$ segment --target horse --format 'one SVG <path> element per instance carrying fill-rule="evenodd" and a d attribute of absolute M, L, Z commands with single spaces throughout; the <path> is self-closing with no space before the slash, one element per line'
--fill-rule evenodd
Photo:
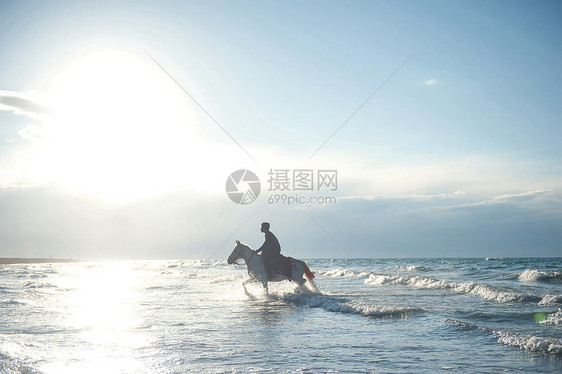
<path fill-rule="evenodd" d="M 287 280 L 297 283 L 300 290 L 308 279 L 312 291 L 319 292 L 313 280 L 315 276 L 310 270 L 305 262 L 288 257 L 287 259 L 291 262 L 291 272 L 290 277 L 280 273 L 275 275 L 272 279 L 268 279 L 268 276 L 261 255 L 258 254 L 247 245 L 236 239 L 236 245 L 227 260 L 227 264 L 233 264 L 242 258 L 245 261 L 250 278 L 243 283 L 244 290 L 247 294 L 246 285 L 253 282 L 260 282 L 264 288 L 267 295 L 268 291 L 268 282 L 277 282 Z"/>

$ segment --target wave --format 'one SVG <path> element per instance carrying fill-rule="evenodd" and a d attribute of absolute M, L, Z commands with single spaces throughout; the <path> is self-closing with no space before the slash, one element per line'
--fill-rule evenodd
<path fill-rule="evenodd" d="M 337 268 L 335 269 L 325 270 L 321 270 L 315 271 L 316 275 L 320 275 L 321 276 L 337 278 L 342 277 L 358 277 L 359 275 L 360 274 L 364 274 L 350 269 Z"/>
<path fill-rule="evenodd" d="M 549 305 L 562 303 L 562 295 L 546 295 L 544 296 L 519 292 L 511 290 L 502 290 L 488 284 L 472 282 L 449 282 L 442 280 L 414 275 L 402 275 L 374 274 L 370 272 L 340 268 L 327 270 L 320 270 L 316 272 L 317 275 L 335 278 L 361 278 L 368 277 L 364 283 L 378 285 L 399 285 L 417 288 L 434 289 L 448 289 L 458 293 L 465 293 L 478 295 L 484 299 L 500 302 L 535 302 L 541 305 Z M 554 271 L 550 272 L 543 272 L 539 275 L 535 274 L 536 270 L 532 271 L 528 270 L 518 275 L 527 274 L 526 277 L 532 276 L 544 279 L 546 273 L 549 279 L 554 279 L 559 276 L 559 272 Z M 391 268 L 411 272 L 420 272 L 428 270 L 420 265 L 398 265 Z"/>
<path fill-rule="evenodd" d="M 334 268 L 336 269 L 323 270 L 319 270 L 315 271 L 316 276 L 317 275 L 334 278 L 357 278 L 368 277 L 374 273 L 367 271 L 358 271 L 350 269 L 342 268 Z M 422 272 L 428 271 L 429 269 L 420 265 L 398 265 L 387 268 L 389 269 L 396 270 L 400 272 L 404 271 L 413 273 Z"/>
<path fill-rule="evenodd" d="M 6 300 L 4 301 L 0 301 L 0 305 L 4 306 L 5 304 L 6 306 L 13 305 L 24 305 L 29 304 L 23 301 L 17 300 Z"/>
<path fill-rule="evenodd" d="M 406 318 L 411 315 L 422 311 L 421 309 L 413 307 L 385 306 L 352 302 L 334 296 L 310 294 L 289 294 L 281 296 L 283 300 L 300 305 L 306 305 L 312 308 L 320 308 L 330 312 L 360 315 L 372 318 Z"/>
<path fill-rule="evenodd" d="M 49 283 L 37 282 L 33 281 L 29 281 L 25 283 L 24 282 L 23 287 L 31 289 L 51 288 L 57 288 L 57 286 Z"/>
<path fill-rule="evenodd" d="M 550 314 L 547 315 L 545 319 L 539 322 L 540 323 L 547 325 L 556 326 L 562 326 L 562 309 L 559 309 L 557 312 Z"/>
<path fill-rule="evenodd" d="M 546 305 L 561 304 L 562 302 L 562 295 L 546 295 L 539 301 L 538 305 Z"/>
<path fill-rule="evenodd" d="M 517 347 L 528 352 L 537 353 L 552 354 L 558 356 L 562 356 L 562 340 L 554 338 L 549 338 L 526 335 L 511 332 L 497 331 L 492 332 L 497 338 L 499 343 L 510 346 Z"/>
<path fill-rule="evenodd" d="M 466 329 L 477 329 L 494 334 L 496 337 L 499 343 L 512 347 L 516 347 L 528 352 L 533 353 L 551 354 L 557 356 L 562 356 L 562 340 L 557 338 L 550 338 L 516 333 L 511 331 L 495 330 L 488 327 L 479 326 L 466 322 L 450 319 L 446 319 L 445 322 L 448 323 L 456 324 Z"/>
<path fill-rule="evenodd" d="M 29 366 L 29 364 L 19 359 L 10 356 L 1 352 L 0 353 L 0 372 L 5 373 L 25 373 L 34 374 L 40 372 Z"/>
<path fill-rule="evenodd" d="M 468 282 L 450 282 L 442 280 L 415 275 L 401 275 L 375 274 L 371 272 L 363 271 L 359 271 L 343 268 L 338 268 L 327 270 L 320 270 L 316 272 L 317 275 L 334 278 L 367 278 L 364 283 L 382 286 L 385 285 L 399 285 L 417 288 L 432 289 L 447 289 L 459 293 L 464 293 L 477 295 L 486 300 L 490 300 L 504 303 L 507 302 L 534 302 L 540 305 L 547 305 L 562 304 L 562 295 L 539 295 L 519 292 L 511 290 L 499 289 L 486 283 Z M 408 266 L 404 265 L 392 266 L 392 269 L 406 270 L 410 272 L 417 272 L 426 271 L 427 269 L 418 265 Z M 556 279 L 559 275 L 560 271 L 551 271 L 537 276 L 545 279 L 543 274 L 548 274 L 549 279 Z M 527 270 L 518 276 L 527 273 L 526 277 L 530 277 L 530 274 L 535 274 L 536 270 Z"/>
<path fill-rule="evenodd" d="M 385 285 L 400 285 L 418 288 L 437 289 L 448 289 L 458 293 L 466 293 L 478 295 L 484 299 L 502 302 L 522 301 L 539 302 L 544 299 L 537 295 L 525 294 L 513 291 L 507 291 L 499 290 L 487 284 L 483 284 L 472 282 L 449 282 L 425 277 L 415 276 L 402 276 L 380 275 L 371 274 L 364 284 Z"/>
<path fill-rule="evenodd" d="M 542 271 L 535 269 L 527 269 L 518 275 L 517 280 L 524 282 L 555 282 L 562 281 L 562 271 Z"/>
<path fill-rule="evenodd" d="M 424 272 L 429 270 L 429 269 L 423 266 L 419 265 L 399 265 L 391 267 L 391 269 L 395 269 L 400 271 L 415 272 Z"/>

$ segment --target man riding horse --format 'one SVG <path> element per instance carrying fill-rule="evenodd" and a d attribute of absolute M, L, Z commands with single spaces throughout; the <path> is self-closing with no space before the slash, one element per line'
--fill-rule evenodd
<path fill-rule="evenodd" d="M 262 253 L 262 258 L 268 277 L 268 278 L 272 278 L 277 270 L 276 267 L 277 262 L 280 260 L 281 256 L 280 254 L 281 250 L 280 244 L 278 240 L 274 234 L 269 230 L 271 225 L 267 222 L 263 222 L 261 225 L 261 230 L 265 235 L 265 241 L 261 247 L 255 253 Z"/>

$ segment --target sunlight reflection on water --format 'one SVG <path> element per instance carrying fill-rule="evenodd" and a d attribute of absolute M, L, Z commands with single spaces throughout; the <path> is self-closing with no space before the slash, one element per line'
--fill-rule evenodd
<path fill-rule="evenodd" d="M 63 373 L 164 373 L 202 372 L 367 372 L 378 371 L 433 372 L 451 367 L 458 371 L 471 367 L 480 372 L 490 372 L 492 367 L 530 372 L 559 372 L 560 362 L 557 355 L 528 361 L 529 355 L 509 345 L 499 345 L 493 333 L 480 329 L 462 329 L 443 320 L 463 321 L 513 332 L 513 336 L 533 335 L 542 341 L 559 339 L 559 328 L 539 323 L 532 318 L 539 311 L 551 316 L 557 305 L 539 305 L 535 299 L 508 303 L 486 299 L 477 294 L 461 293 L 457 289 L 426 288 L 425 280 L 434 278 L 443 284 L 481 282 L 477 276 L 459 274 L 457 268 L 465 263 L 473 267 L 472 261 L 456 260 L 451 270 L 439 260 L 392 260 L 347 261 L 334 264 L 328 260 L 309 261 L 324 293 L 296 293 L 294 283 L 271 284 L 267 296 L 259 284 L 248 285 L 249 296 L 244 291 L 241 283 L 249 277 L 245 268 L 228 266 L 225 262 L 177 261 L 84 262 L 71 264 L 10 266 L 0 270 L 0 305 L 2 333 L 0 337 L 0 373 L 2 362 L 30 364 L 28 372 Z M 492 269 L 485 279 L 500 279 L 493 287 L 501 287 L 505 274 L 517 274 L 528 268 L 559 268 L 559 263 L 548 259 L 529 262 L 515 268 L 508 260 L 502 269 Z M 530 285 L 510 276 L 508 285 L 518 292 L 545 294 L 559 293 L 559 283 L 546 282 Z M 398 284 L 372 284 L 366 280 L 382 275 Z M 425 282 L 411 286 L 411 281 L 419 279 Z M 484 357 L 476 361 L 465 358 Z"/>
<path fill-rule="evenodd" d="M 75 268 L 73 273 L 68 274 L 61 283 L 66 285 L 68 290 L 63 298 L 59 298 L 57 307 L 64 317 L 62 324 L 70 331 L 78 332 L 71 338 L 76 342 L 73 350 L 60 353 L 60 358 L 43 368 L 46 372 L 61 373 L 76 373 L 129 372 L 142 368 L 135 358 L 134 351 L 151 343 L 149 337 L 137 328 L 142 324 L 140 309 L 141 297 L 140 293 L 145 272 L 133 270 L 130 263 L 122 262 L 106 262 L 87 265 Z"/>

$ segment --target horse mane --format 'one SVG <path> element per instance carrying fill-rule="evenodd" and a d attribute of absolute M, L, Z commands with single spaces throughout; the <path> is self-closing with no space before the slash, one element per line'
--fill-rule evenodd
<path fill-rule="evenodd" d="M 249 245 L 244 242 L 240 241 L 239 240 L 240 245 L 241 245 L 253 251 L 254 251 Z"/>

